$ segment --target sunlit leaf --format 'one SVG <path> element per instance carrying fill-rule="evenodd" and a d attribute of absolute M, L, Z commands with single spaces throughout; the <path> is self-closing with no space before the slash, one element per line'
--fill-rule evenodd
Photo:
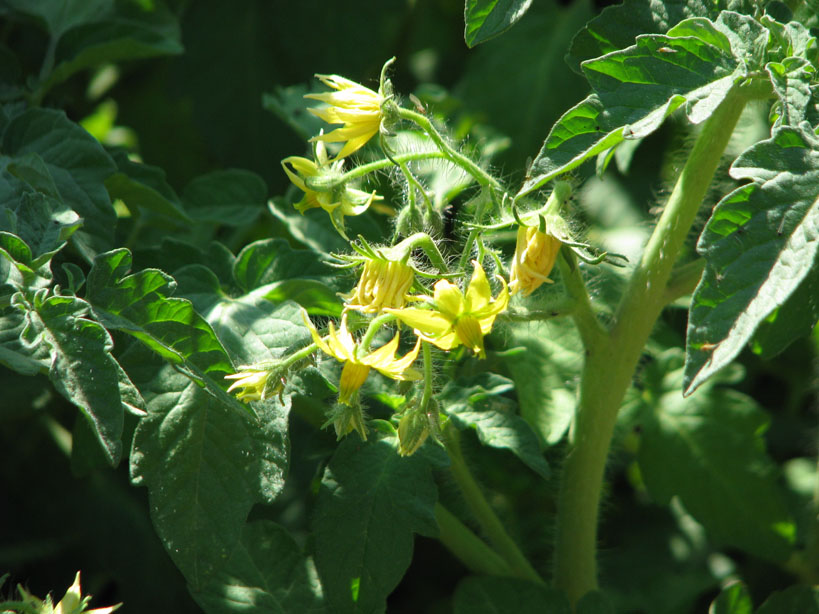
<path fill-rule="evenodd" d="M 626 139 L 641 138 L 655 131 L 673 111 L 682 107 L 691 123 L 699 123 L 707 119 L 737 81 L 752 71 L 760 69 L 760 50 L 767 40 L 768 31 L 749 17 L 724 11 L 715 22 L 702 18 L 691 18 L 677 24 L 664 35 L 652 34 L 640 35 L 632 46 L 583 63 L 583 71 L 594 91 L 588 98 L 565 113 L 554 126 L 529 170 L 529 175 L 518 195 L 524 195 L 536 189 L 554 177 L 578 166 L 591 157 L 607 150 Z M 747 31 L 742 38 L 732 32 L 738 22 Z"/>
<path fill-rule="evenodd" d="M 516 23 L 528 10 L 533 0 L 466 0 L 464 14 L 465 25 L 464 38 L 467 45 L 473 47 L 502 33 Z"/>
<path fill-rule="evenodd" d="M 712 603 L 709 609 L 709 614 L 753 614 L 753 607 L 751 598 L 745 585 L 739 582 L 734 582 L 723 589 L 717 597 Z"/>
<path fill-rule="evenodd" d="M 819 245 L 819 144 L 814 137 L 795 129 L 784 127 L 773 137 L 754 146 L 735 161 L 730 173 L 736 178 L 755 180 L 730 193 L 718 203 L 699 240 L 698 251 L 706 258 L 707 267 L 693 297 L 688 326 L 685 389 L 690 392 L 731 361 L 751 338 L 759 325 L 778 307 L 782 306 L 804 280 L 815 275 Z M 792 304 L 799 322 L 807 323 L 819 317 L 819 297 L 812 295 L 802 305 Z"/>

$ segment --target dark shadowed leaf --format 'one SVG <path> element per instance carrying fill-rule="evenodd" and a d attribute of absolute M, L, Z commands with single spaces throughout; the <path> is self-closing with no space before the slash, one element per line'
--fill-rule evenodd
<path fill-rule="evenodd" d="M 131 475 L 134 483 L 148 487 L 152 520 L 168 552 L 194 591 L 201 590 L 217 571 L 224 568 L 241 537 L 247 514 L 256 502 L 272 502 L 283 486 L 288 460 L 287 422 L 290 402 L 283 406 L 275 399 L 254 404 L 255 415 L 236 408 L 207 392 L 188 376 L 170 365 L 162 363 L 142 346 L 134 345 L 123 361 L 145 397 L 148 415 L 140 421 L 135 433 L 131 458 Z"/>
<path fill-rule="evenodd" d="M 185 187 L 182 196 L 187 212 L 198 221 L 223 224 L 230 226 L 240 226 L 253 222 L 264 210 L 267 197 L 267 187 L 263 179 L 254 173 L 239 168 L 212 172 L 196 178 Z"/>
<path fill-rule="evenodd" d="M 313 524 L 315 539 L 315 559 L 328 602 L 333 612 L 377 613 L 385 610 L 386 598 L 398 583 L 409 565 L 412 556 L 414 532 L 434 537 L 438 531 L 433 511 L 437 496 L 437 490 L 428 464 L 421 454 L 403 458 L 398 454 L 396 438 L 361 441 L 357 435 L 350 435 L 342 442 L 325 470 L 320 489 Z"/>
<path fill-rule="evenodd" d="M 214 614 L 229 612 L 240 612 L 248 614 L 317 614 L 325 611 L 316 573 L 312 561 L 306 558 L 292 536 L 283 528 L 269 521 L 258 521 L 245 525 L 241 537 L 224 568 L 209 581 L 201 590 L 194 593 L 194 597 L 206 612 Z"/>
<path fill-rule="evenodd" d="M 544 478 L 548 477 L 550 472 L 549 467 L 540 449 L 536 435 L 529 424 L 515 413 L 515 403 L 507 398 L 499 396 L 515 388 L 512 380 L 492 373 L 485 373 L 473 378 L 447 383 L 437 397 L 443 412 L 449 416 L 460 429 L 470 428 L 475 430 L 482 444 L 492 447 L 510 450 L 524 463 Z"/>
<path fill-rule="evenodd" d="M 111 464 L 116 466 L 121 456 L 123 423 L 125 406 L 129 405 L 139 410 L 142 405 L 142 398 L 127 375 L 110 353 L 113 343 L 107 331 L 91 317 L 90 305 L 77 297 L 48 295 L 46 290 L 42 290 L 28 300 L 18 293 L 14 300 L 17 307 L 25 309 L 26 325 L 20 336 L 23 346 L 36 355 L 46 349 L 49 356 L 49 376 L 56 389 L 81 410 L 90 423 Z"/>
<path fill-rule="evenodd" d="M 757 610 L 756 614 L 815 614 L 819 613 L 819 591 L 815 588 L 802 585 L 796 585 L 781 591 L 773 593 Z"/>
<path fill-rule="evenodd" d="M 673 496 L 678 496 L 687 510 L 704 526 L 715 542 L 735 546 L 761 557 L 779 561 L 786 559 L 792 550 L 795 528 L 777 482 L 776 467 L 765 452 L 762 437 L 768 423 L 767 417 L 750 398 L 727 388 L 716 387 L 713 379 L 688 398 L 682 396 L 682 356 L 678 350 L 669 350 L 648 367 L 644 374 L 645 388 L 642 395 L 641 421 L 643 432 L 640 442 L 638 462 L 648 490 L 658 502 L 668 503 Z"/>
<path fill-rule="evenodd" d="M 570 614 L 572 610 L 565 595 L 557 590 L 538 584 L 519 579 L 494 577 L 468 577 L 459 583 L 454 596 L 454 614 L 503 614 L 509 612 L 520 614 Z"/>
<path fill-rule="evenodd" d="M 68 120 L 63 112 L 34 107 L 13 118 L 3 134 L 2 149 L 4 154 L 20 161 L 15 168 L 17 177 L 42 195 L 37 199 L 47 200 L 51 209 L 61 216 L 60 225 L 70 225 L 65 209 L 57 203 L 66 203 L 82 220 L 82 227 L 72 235 L 72 242 L 89 261 L 99 252 L 111 249 L 116 218 L 104 181 L 116 170 L 113 161 L 98 142 L 79 126 Z M 4 200 L 24 190 L 0 186 Z"/>

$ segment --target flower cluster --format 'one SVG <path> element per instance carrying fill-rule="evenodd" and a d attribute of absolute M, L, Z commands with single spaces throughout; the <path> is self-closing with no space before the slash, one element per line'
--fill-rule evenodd
<path fill-rule="evenodd" d="M 338 382 L 338 402 L 327 414 L 339 438 L 356 430 L 364 440 L 367 436 L 359 392 L 373 370 L 390 379 L 404 383 L 405 392 L 420 380 L 424 389 L 416 388 L 405 399 L 397 431 L 402 455 L 412 454 L 438 427 L 438 408 L 432 389 L 431 345 L 447 352 L 463 346 L 478 358 L 486 358 L 485 339 L 516 293 L 526 298 L 544 283 L 553 283 L 549 277 L 563 245 L 575 246 L 558 211 L 570 194 L 567 186 L 558 182 L 545 207 L 519 216 L 513 203 L 512 215 L 494 229 L 517 223 L 517 240 L 508 280 L 496 273 L 495 292 L 483 264 L 491 254 L 500 272 L 503 268 L 497 253 L 482 242 L 475 225 L 460 260 L 464 269 L 475 250 L 482 257 L 472 260 L 468 283 L 458 283 L 455 278 L 464 278 L 467 271 L 449 272 L 446 260 L 425 228 L 406 230 L 398 220 L 395 236 L 410 235 L 394 246 L 374 248 L 361 237 L 350 245 L 357 254 L 336 254 L 341 267 L 361 267 L 358 282 L 349 293 L 339 295 L 346 301 L 338 323 L 329 320 L 326 331 L 321 333 L 304 309 L 301 315 L 314 343 L 271 366 L 258 365 L 240 367 L 229 388 L 241 401 L 264 401 L 283 389 L 287 370 L 303 357 L 318 351 L 342 364 Z M 484 172 L 473 163 L 463 160 L 424 116 L 398 107 L 392 99 L 391 87 L 383 72 L 378 92 L 336 75 L 316 75 L 332 91 L 305 96 L 325 105 L 310 112 L 337 128 L 313 137 L 314 158 L 291 156 L 282 161 L 284 172 L 304 196 L 294 206 L 301 214 L 317 207 L 327 212 L 339 233 L 344 237 L 344 217 L 361 214 L 382 197 L 353 186 L 351 177 L 362 178 L 374 168 L 397 167 L 405 177 L 411 193 L 418 188 L 432 211 L 432 201 L 405 162 L 381 140 L 386 159 L 345 173 L 345 159 L 365 146 L 377 133 L 387 138 L 391 133 L 385 126 L 407 118 L 427 133 L 443 155 L 477 177 Z M 416 340 L 402 356 L 399 352 L 403 326 L 412 330 Z M 422 252 L 435 273 L 417 267 L 415 257 Z M 423 348 L 424 372 L 413 366 Z M 328 144 L 341 144 L 334 158 L 328 152 Z M 413 197 L 409 197 L 402 214 L 414 209 Z M 434 279 L 429 289 L 421 277 Z M 380 335 L 384 326 L 392 327 L 388 335 Z"/>

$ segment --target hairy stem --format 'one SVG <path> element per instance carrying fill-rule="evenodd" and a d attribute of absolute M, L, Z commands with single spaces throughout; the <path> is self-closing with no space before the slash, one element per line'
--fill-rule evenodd
<path fill-rule="evenodd" d="M 605 466 L 618 411 L 632 378 L 637 363 L 653 327 L 667 300 L 667 285 L 675 262 L 714 175 L 721 157 L 749 95 L 736 86 L 704 124 L 659 221 L 632 276 L 620 304 L 610 336 L 601 336 L 598 343 L 586 348 L 586 358 L 581 377 L 577 414 L 559 496 L 555 556 L 555 585 L 566 591 L 573 604 L 586 593 L 597 588 L 596 550 L 598 514 Z"/>
<path fill-rule="evenodd" d="M 514 576 L 506 562 L 490 547 L 440 503 L 436 503 L 434 511 L 440 530 L 439 539 L 443 545 L 467 567 L 474 573 L 498 576 Z"/>
<path fill-rule="evenodd" d="M 450 421 L 443 430 L 443 438 L 451 463 L 451 471 L 470 509 L 496 551 L 505 561 L 515 576 L 537 582 L 544 582 L 522 553 L 515 542 L 507 533 L 503 524 L 489 504 L 462 456 L 459 435 L 455 426 Z"/>

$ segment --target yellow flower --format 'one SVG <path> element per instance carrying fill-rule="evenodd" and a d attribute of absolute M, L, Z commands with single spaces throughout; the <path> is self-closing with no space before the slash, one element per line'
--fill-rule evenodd
<path fill-rule="evenodd" d="M 326 338 L 322 338 L 304 310 L 302 310 L 303 319 L 318 347 L 325 353 L 344 363 L 339 384 L 339 399 L 342 404 L 352 405 L 371 368 L 392 379 L 401 381 L 421 379 L 422 373 L 409 367 L 417 357 L 420 347 L 420 338 L 415 347 L 402 358 L 396 359 L 395 354 L 399 344 L 399 334 L 397 333 L 390 342 L 364 356 L 359 355 L 360 349 L 347 328 L 346 314 L 342 317 L 340 330 L 336 331 L 332 323 L 329 324 L 329 333 Z"/>
<path fill-rule="evenodd" d="M 455 285 L 444 279 L 439 280 L 434 287 L 433 303 L 434 309 L 408 308 L 395 310 L 387 309 L 385 311 L 392 313 L 401 321 L 414 328 L 420 337 L 442 349 L 449 350 L 462 344 L 474 351 L 480 358 L 485 356 L 483 337 L 491 331 L 496 316 L 507 308 L 509 297 L 506 282 L 501 278 L 504 287 L 495 299 L 491 300 L 491 289 L 485 273 L 479 262 L 473 261 L 474 271 L 465 294 Z"/>
<path fill-rule="evenodd" d="M 293 206 L 301 213 L 312 208 L 321 208 L 329 213 L 335 227 L 344 236 L 344 216 L 361 214 L 375 201 L 383 199 L 374 192 L 369 193 L 343 185 L 333 185 L 333 178 L 341 174 L 342 160 L 329 164 L 324 143 L 318 143 L 316 150 L 317 162 L 298 156 L 291 156 L 282 160 L 283 169 L 293 184 L 305 193 L 304 198 Z M 316 185 L 324 183 L 329 187 L 325 190 L 319 189 Z"/>
<path fill-rule="evenodd" d="M 77 572 L 73 584 L 69 587 L 64 596 L 58 604 L 54 606 L 50 595 L 42 600 L 30 594 L 21 587 L 17 586 L 26 612 L 37 610 L 42 614 L 111 614 L 123 604 L 88 610 L 86 608 L 91 600 L 91 596 L 82 597 L 80 582 L 80 572 Z"/>
<path fill-rule="evenodd" d="M 414 272 L 410 266 L 401 262 L 382 259 L 378 257 L 365 259 L 363 269 L 358 284 L 348 296 L 344 297 L 349 301 L 347 308 L 353 309 L 366 313 L 375 313 L 387 308 L 402 308 L 405 302 L 406 295 L 414 280 Z"/>
<path fill-rule="evenodd" d="M 541 232 L 537 226 L 527 226 L 522 225 L 518 226 L 516 249 L 511 268 L 509 289 L 512 295 L 522 291 L 524 296 L 528 296 L 543 283 L 554 283 L 548 276 L 554 265 L 562 243 L 559 239 L 547 232 Z"/>
<path fill-rule="evenodd" d="M 344 158 L 356 151 L 369 141 L 380 129 L 382 118 L 382 108 L 385 98 L 380 94 L 348 79 L 335 75 L 315 75 L 321 82 L 336 91 L 317 94 L 309 94 L 304 97 L 325 102 L 329 106 L 318 109 L 309 109 L 309 111 L 329 124 L 343 124 L 343 126 L 328 133 L 315 137 L 310 141 L 337 142 L 346 142 L 336 159 Z"/>
<path fill-rule="evenodd" d="M 257 369 L 249 366 L 241 366 L 239 372 L 225 376 L 225 379 L 233 379 L 237 380 L 228 388 L 227 392 L 230 393 L 235 389 L 239 389 L 236 395 L 239 400 L 246 402 L 266 399 L 265 389 L 270 372 L 266 370 Z"/>

